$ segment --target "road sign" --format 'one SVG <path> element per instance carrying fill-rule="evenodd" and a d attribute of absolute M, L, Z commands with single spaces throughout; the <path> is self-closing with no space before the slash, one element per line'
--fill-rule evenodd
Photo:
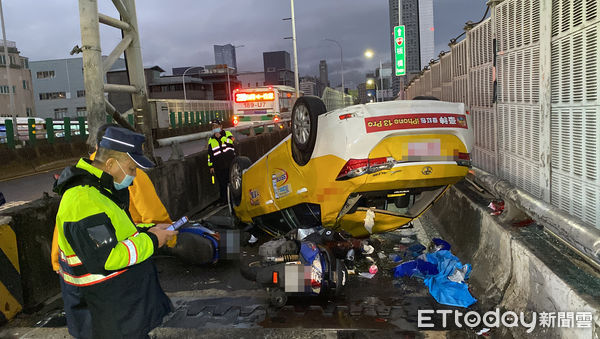
<path fill-rule="evenodd" d="M 397 76 L 406 75 L 405 50 L 405 26 L 401 25 L 403 26 L 398 26 L 394 27 L 394 39 L 395 45 L 394 43 L 395 51 L 395 75 Z"/>

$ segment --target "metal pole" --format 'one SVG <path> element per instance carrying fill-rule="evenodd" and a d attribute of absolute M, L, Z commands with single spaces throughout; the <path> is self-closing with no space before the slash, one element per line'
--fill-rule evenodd
<path fill-rule="evenodd" d="M 202 67 L 200 66 L 194 66 L 187 68 L 184 72 L 182 76 L 182 82 L 184 98 L 183 109 L 184 113 L 185 111 L 185 104 L 187 100 L 185 85 L 185 75 L 187 72 L 188 71 L 192 69 Z"/>
<path fill-rule="evenodd" d="M 96 145 L 96 136 L 98 128 L 106 122 L 106 109 L 104 97 L 104 83 L 99 29 L 98 9 L 97 0 L 79 0 L 80 21 L 83 57 L 83 70 L 85 82 L 86 98 L 86 104 L 88 112 L 88 123 L 89 135 L 86 143 L 93 147 Z"/>
<path fill-rule="evenodd" d="M 380 77 L 380 91 L 383 91 L 383 86 L 382 69 L 382 63 L 380 58 L 379 79 Z M 383 95 L 382 93 L 382 98 L 381 102 L 383 102 Z M 379 98 L 378 96 L 378 100 L 379 102 Z"/>
<path fill-rule="evenodd" d="M 11 80 L 9 63 L 10 63 L 8 51 L 4 18 L 2 1 L 0 0 L 0 19 L 2 28 L 4 51 L 5 61 L 5 65 L 7 74 L 7 78 L 9 89 L 9 98 L 10 102 L 9 105 L 10 114 L 13 119 L 13 123 L 15 127 L 14 130 L 15 136 L 18 136 L 18 128 L 15 111 L 14 94 L 11 90 L 12 90 L 12 84 Z"/>
<path fill-rule="evenodd" d="M 148 102 L 146 81 L 142 58 L 137 17 L 136 13 L 135 0 L 123 0 L 122 2 L 127 11 L 127 15 L 122 14 L 123 20 L 129 24 L 134 35 L 134 39 L 125 51 L 125 55 L 130 79 L 130 83 L 138 89 L 138 93 L 132 93 L 133 110 L 136 117 L 141 113 L 142 119 L 141 123 L 142 131 L 146 138 L 144 153 L 152 158 L 154 148 L 152 130 L 152 120 L 150 106 Z"/>
<path fill-rule="evenodd" d="M 296 36 L 295 23 L 294 4 L 294 0 L 290 0 L 291 2 L 291 9 L 292 31 L 293 46 L 294 60 L 294 70 L 295 90 L 296 98 L 300 97 L 299 96 L 299 79 L 298 70 L 297 53 Z"/>
<path fill-rule="evenodd" d="M 539 178 L 539 183 L 541 190 L 541 199 L 548 203 L 551 203 L 552 163 L 552 123 L 551 118 L 552 100 L 552 88 L 551 79 L 553 74 L 552 69 L 552 3 L 542 2 L 540 6 L 540 75 L 539 100 L 540 110 L 540 127 L 539 131 L 540 135 L 540 152 L 538 160 L 540 177 Z"/>
<path fill-rule="evenodd" d="M 185 106 L 185 102 L 187 99 L 185 85 L 185 75 L 187 72 L 189 70 L 195 67 L 188 67 L 184 72 L 182 76 L 182 82 L 184 98 L 184 104 Z M 185 107 L 184 106 L 184 111 L 185 111 Z"/>
<path fill-rule="evenodd" d="M 227 66 L 227 97 L 228 101 L 232 100 L 231 99 L 230 94 L 231 91 L 230 90 L 230 83 L 229 70 L 229 66 Z"/>
<path fill-rule="evenodd" d="M 530 216 L 552 233 L 581 253 L 585 259 L 596 267 L 600 267 L 600 229 L 595 228 L 586 224 L 582 221 L 535 197 L 506 181 L 490 174 L 478 168 L 473 168 L 475 175 L 475 181 L 491 193 L 503 199 L 507 203 L 512 203 L 516 207 Z"/>
<path fill-rule="evenodd" d="M 344 99 L 345 91 L 344 77 L 343 58 L 343 50 L 342 45 L 336 42 L 340 48 L 341 67 L 341 75 L 342 93 L 343 103 L 343 107 L 345 107 L 345 97 Z"/>
<path fill-rule="evenodd" d="M 184 96 L 184 101 L 186 101 L 187 100 L 185 86 L 185 78 L 184 78 L 186 73 L 190 70 L 196 68 L 203 67 L 201 66 L 193 66 L 188 68 L 184 71 L 184 72 L 182 76 L 182 81 Z"/>

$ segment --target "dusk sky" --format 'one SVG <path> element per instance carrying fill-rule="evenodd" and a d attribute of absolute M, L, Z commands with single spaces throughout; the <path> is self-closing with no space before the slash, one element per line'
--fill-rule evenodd
<path fill-rule="evenodd" d="M 291 35 L 291 22 L 281 20 L 290 16 L 290 2 L 286 0 L 221 0 L 217 1 L 195 0 L 137 0 L 137 9 L 144 65 L 159 65 L 170 74 L 172 67 L 214 64 L 213 44 L 230 44 L 246 46 L 236 50 L 239 71 L 263 71 L 262 51 L 288 50 L 292 55 L 292 42 L 283 38 Z M 338 40 L 343 46 L 346 87 L 352 88 L 364 81 L 365 73 L 379 66 L 379 57 L 384 63 L 390 59 L 388 0 L 295 0 L 299 68 L 301 76 L 318 74 L 318 63 L 322 58 L 328 61 L 331 85 L 339 85 L 340 73 L 339 47 L 322 39 L 327 38 Z M 18 49 L 32 61 L 50 59 L 67 58 L 73 46 L 80 44 L 78 0 L 3 0 L 4 12 L 8 40 L 16 41 Z M 434 19 L 436 55 L 442 50 L 448 50 L 449 39 L 461 33 L 465 22 L 469 20 L 479 21 L 485 11 L 485 0 L 434 0 Z M 103 54 L 108 55 L 120 38 L 120 31 L 101 25 L 102 44 Z M 109 0 L 99 0 L 99 11 L 118 18 L 118 13 Z M 377 53 L 373 59 L 367 61 L 362 54 L 369 47 Z"/>

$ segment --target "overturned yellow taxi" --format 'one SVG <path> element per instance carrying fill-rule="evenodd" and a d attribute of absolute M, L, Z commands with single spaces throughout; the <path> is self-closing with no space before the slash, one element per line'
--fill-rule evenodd
<path fill-rule="evenodd" d="M 343 230 L 357 237 L 393 230 L 406 224 L 420 215 L 453 184 L 460 180 L 466 175 L 471 164 L 470 156 L 473 137 L 468 115 L 463 104 L 429 100 L 403 100 L 352 106 L 328 112 L 320 98 L 304 96 L 297 100 L 292 111 L 292 133 L 255 163 L 244 157 L 235 158 L 231 168 L 229 194 L 231 210 L 242 222 L 255 224 L 270 234 L 283 234 L 295 228 L 321 226 Z"/>

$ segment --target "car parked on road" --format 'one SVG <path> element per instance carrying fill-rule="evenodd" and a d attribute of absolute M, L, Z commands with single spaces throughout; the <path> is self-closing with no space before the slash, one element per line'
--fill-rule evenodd
<path fill-rule="evenodd" d="M 462 103 L 453 103 L 434 100 L 401 100 L 352 106 L 328 112 L 320 98 L 305 96 L 297 100 L 292 111 L 292 133 L 253 164 L 247 157 L 235 157 L 230 174 L 230 208 L 242 222 L 255 224 L 271 234 L 283 234 L 295 228 L 322 226 L 346 231 L 356 237 L 389 231 L 405 225 L 420 215 L 453 184 L 460 180 L 466 175 L 471 164 L 470 156 L 473 137 L 468 115 Z"/>

